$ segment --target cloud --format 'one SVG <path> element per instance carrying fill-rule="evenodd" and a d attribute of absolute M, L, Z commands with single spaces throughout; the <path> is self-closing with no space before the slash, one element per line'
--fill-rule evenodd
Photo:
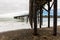
<path fill-rule="evenodd" d="M 21 0 L 23 1 L 19 0 L 0 0 L 0 14 L 4 14 L 7 13 L 20 11 L 29 10 L 29 3 L 28 5 L 29 1 L 25 0 Z"/>
<path fill-rule="evenodd" d="M 1 13 L 0 18 L 14 18 L 12 17 L 17 16 L 29 14 L 29 12 L 27 11 L 21 11 L 19 12 L 14 12 L 2 14 Z"/>
<path fill-rule="evenodd" d="M 0 16 L 2 17 L 6 16 L 5 15 L 8 15 L 6 17 L 8 17 L 9 14 L 9 16 L 20 15 L 22 14 L 21 11 L 29 11 L 29 0 L 0 0 Z M 58 9 L 60 9 L 60 0 L 58 0 Z M 47 6 L 46 7 L 47 9 Z M 25 14 L 25 13 L 24 12 L 24 14 Z M 3 15 L 4 15 L 4 16 L 3 16 Z"/>

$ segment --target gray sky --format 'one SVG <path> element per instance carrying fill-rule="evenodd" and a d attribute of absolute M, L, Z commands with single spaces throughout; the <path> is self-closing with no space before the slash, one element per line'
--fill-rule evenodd
<path fill-rule="evenodd" d="M 29 0 L 0 0 L 0 17 L 12 17 L 18 15 L 25 14 L 21 11 L 25 11 L 24 12 L 29 10 Z"/>
<path fill-rule="evenodd" d="M 27 11 L 29 11 L 29 0 L 0 0 L 0 17 L 12 17 L 12 16 L 24 14 L 26 10 L 26 14 L 27 13 L 29 13 Z M 58 0 L 58 9 L 60 9 L 60 4 L 59 6 L 60 2 L 59 4 L 60 0 Z M 24 11 L 24 12 L 23 13 L 23 11 Z"/>
<path fill-rule="evenodd" d="M 12 12 L 23 11 L 28 10 L 28 2 L 30 1 L 26 0 L 0 0 L 0 14 L 2 14 Z"/>

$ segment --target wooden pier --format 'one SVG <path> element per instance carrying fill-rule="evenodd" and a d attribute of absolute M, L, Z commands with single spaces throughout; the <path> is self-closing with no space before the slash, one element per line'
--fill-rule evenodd
<path fill-rule="evenodd" d="M 37 17 L 37 11 L 40 10 L 40 29 L 43 21 L 42 20 L 43 20 L 42 14 L 43 14 L 43 8 L 45 10 L 48 12 L 48 28 L 50 28 L 50 11 L 53 6 L 53 15 L 55 16 L 53 18 L 54 18 L 54 20 L 53 19 L 54 23 L 53 23 L 54 26 L 53 26 L 53 34 L 55 36 L 57 35 L 57 0 L 31 0 L 29 1 L 29 20 L 30 20 L 31 27 L 34 29 L 34 35 L 37 35 L 38 33 L 37 32 L 38 29 L 37 29 L 37 19 L 38 17 Z M 45 4 L 47 4 L 48 7 L 48 9 L 45 8 Z M 49 3 L 52 2 L 52 5 Z M 33 24 L 33 23 L 35 23 Z M 51 6 L 50 5 L 51 5 Z M 34 25 L 34 26 L 33 25 Z M 34 28 L 33 27 L 34 27 Z"/>

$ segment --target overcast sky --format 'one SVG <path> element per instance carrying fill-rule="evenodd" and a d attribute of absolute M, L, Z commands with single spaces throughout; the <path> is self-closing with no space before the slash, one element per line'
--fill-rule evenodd
<path fill-rule="evenodd" d="M 17 15 L 21 15 L 23 12 L 22 11 L 26 12 L 24 11 L 26 11 L 27 14 L 29 10 L 29 0 L 0 0 L 0 17 L 8 17 L 9 15 L 9 17 Z M 60 9 L 60 5 L 59 5 L 60 0 L 58 0 L 58 6 L 59 4 L 58 8 L 59 9 Z"/>
<path fill-rule="evenodd" d="M 27 0 L 0 0 L 0 14 L 5 13 L 13 12 L 22 11 L 28 10 L 28 5 L 29 1 Z"/>

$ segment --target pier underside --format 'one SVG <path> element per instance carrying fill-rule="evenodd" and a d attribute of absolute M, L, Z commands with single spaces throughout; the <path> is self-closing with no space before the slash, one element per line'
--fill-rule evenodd
<path fill-rule="evenodd" d="M 54 17 L 53 17 L 54 18 L 54 22 L 53 22 L 54 24 L 53 25 L 55 26 L 53 27 L 53 35 L 56 35 L 57 34 L 57 0 L 30 0 L 29 3 L 30 6 L 29 6 L 29 20 L 30 20 L 30 24 L 32 29 L 33 28 L 34 29 L 34 35 L 37 35 L 38 33 L 37 33 L 37 27 L 38 25 L 37 25 L 37 19 L 38 17 L 37 17 L 37 12 L 39 10 L 39 14 L 40 16 L 39 17 L 40 18 L 40 21 L 39 22 L 40 22 L 40 25 L 39 25 L 41 29 L 41 26 L 43 21 L 42 20 L 43 20 L 43 10 L 47 11 L 48 12 L 48 28 L 50 28 L 50 11 L 53 6 L 53 12 L 55 12 L 53 14 L 55 14 L 53 15 Z M 45 5 L 47 5 L 48 9 L 45 8 Z M 52 5 L 49 3 L 52 2 Z M 33 23 L 35 23 L 33 24 Z M 51 6 L 50 5 L 51 5 Z M 34 26 L 33 26 L 34 25 Z M 34 28 L 33 28 L 34 27 Z"/>

